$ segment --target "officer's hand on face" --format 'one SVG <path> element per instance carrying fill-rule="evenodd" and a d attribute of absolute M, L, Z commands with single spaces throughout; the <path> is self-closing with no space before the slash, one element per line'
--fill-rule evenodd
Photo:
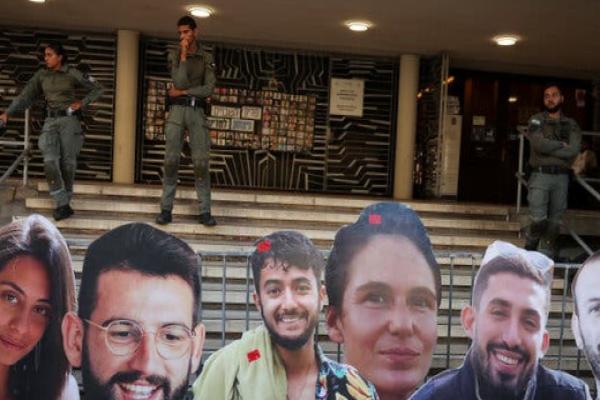
<path fill-rule="evenodd" d="M 2 113 L 1 115 L 0 113 L 0 120 L 5 124 L 7 123 L 8 119 L 8 115 L 6 113 Z"/>
<path fill-rule="evenodd" d="M 186 61 L 187 57 L 187 55 L 190 43 L 186 38 L 184 38 L 180 40 L 180 60 L 181 62 Z"/>
<path fill-rule="evenodd" d="M 170 87 L 168 93 L 169 97 L 178 97 L 186 94 L 185 90 L 181 90 L 174 87 Z"/>
<path fill-rule="evenodd" d="M 189 43 L 188 39 L 184 38 L 180 41 L 180 44 L 181 50 L 187 52 L 190 43 Z"/>
<path fill-rule="evenodd" d="M 82 105 L 81 101 L 74 101 L 70 106 L 71 109 L 75 111 L 81 109 Z"/>

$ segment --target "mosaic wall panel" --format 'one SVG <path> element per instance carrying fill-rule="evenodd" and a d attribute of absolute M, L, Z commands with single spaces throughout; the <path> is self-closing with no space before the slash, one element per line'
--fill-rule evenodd
<path fill-rule="evenodd" d="M 420 64 L 420 76 L 417 115 L 417 128 L 414 181 L 417 197 L 433 198 L 437 195 L 439 184 L 439 167 L 440 136 L 439 132 L 440 106 L 441 101 L 443 60 L 441 56 L 422 58 Z"/>
<path fill-rule="evenodd" d="M 113 115 L 116 45 L 116 37 L 104 34 L 67 33 L 48 30 L 4 29 L 0 33 L 0 110 L 4 111 L 38 69 L 43 67 L 43 46 L 50 41 L 57 41 L 63 44 L 68 54 L 69 59 L 68 64 L 90 74 L 104 87 L 104 94 L 84 112 L 82 123 L 86 139 L 78 161 L 77 179 L 108 181 L 112 179 Z M 31 135 L 32 154 L 29 173 L 31 177 L 44 177 L 43 161 L 37 145 L 44 119 L 45 105 L 43 99 L 39 99 L 31 109 L 32 124 Z M 19 113 L 10 119 L 7 131 L 1 140 L 23 140 L 24 113 Z M 0 176 L 16 158 L 22 149 L 17 147 L 2 146 L 0 150 Z M 14 174 L 22 175 L 22 166 Z"/>
<path fill-rule="evenodd" d="M 391 132 L 395 132 L 395 91 L 397 75 L 397 63 L 378 59 L 365 60 L 251 48 L 244 48 L 204 42 L 205 49 L 212 53 L 217 67 L 217 88 L 213 97 L 213 111 L 209 123 L 212 127 L 211 174 L 214 186 L 242 188 L 255 188 L 320 192 L 351 192 L 386 196 L 391 192 L 390 177 L 393 143 Z M 166 64 L 166 48 L 174 42 L 146 37 L 142 44 L 142 101 L 140 107 L 138 180 L 145 183 L 161 182 L 164 146 L 164 107 L 161 100 L 154 99 L 155 87 L 165 87 L 169 76 Z M 331 77 L 365 79 L 365 112 L 362 118 L 348 118 L 328 116 L 329 82 Z M 189 149 L 184 147 L 180 177 L 181 182 L 191 184 L 193 179 Z M 260 107 L 261 116 L 252 125 L 242 116 L 244 106 Z M 239 109 L 241 119 L 227 113 L 232 106 Z M 257 109 L 244 111 L 250 115 Z M 265 111 L 273 116 L 265 117 Z"/>

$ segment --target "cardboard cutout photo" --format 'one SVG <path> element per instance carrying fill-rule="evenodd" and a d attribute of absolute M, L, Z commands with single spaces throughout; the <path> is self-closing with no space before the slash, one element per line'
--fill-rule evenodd
<path fill-rule="evenodd" d="M 596 386 L 596 391 L 600 399 L 600 252 L 596 252 L 583 263 L 572 283 L 572 289 L 574 304 L 572 319 L 572 328 L 578 348 L 583 351 L 590 365 L 595 378 Z"/>
<path fill-rule="evenodd" d="M 71 264 L 71 257 L 65 240 L 52 223 L 42 216 L 34 214 L 28 217 L 11 223 L 0 228 L 0 399 L 30 400 L 45 399 L 78 400 L 79 396 L 76 383 L 69 375 L 69 365 L 62 347 L 61 324 L 64 315 L 73 310 L 75 302 L 74 276 Z"/>
<path fill-rule="evenodd" d="M 326 291 L 321 283 L 324 260 L 322 254 L 307 237 L 296 231 L 277 231 L 259 240 L 249 260 L 255 286 L 253 298 L 262 318 L 262 325 L 244 333 L 242 338 L 226 346 L 212 355 L 205 364 L 201 375 L 193 385 L 194 399 L 238 399 L 242 400 L 263 399 L 271 400 L 284 399 L 364 400 L 378 399 L 374 387 L 350 366 L 338 363 L 325 356 L 321 348 L 315 341 L 315 332 Z"/>
<path fill-rule="evenodd" d="M 521 249 L 505 242 L 497 241 L 488 247 L 473 285 L 472 303 L 463 309 L 461 315 L 462 325 L 473 343 L 465 356 L 464 364 L 459 368 L 443 372 L 430 380 L 410 398 L 416 400 L 431 399 L 534 400 L 571 399 L 588 399 L 587 386 L 580 380 L 564 372 L 551 370 L 541 365 L 540 360 L 548 349 L 550 341 L 546 327 L 549 311 L 554 262 L 540 253 Z"/>
<path fill-rule="evenodd" d="M 343 227 L 337 232 L 326 268 L 326 284 L 329 302 L 327 318 L 329 336 L 333 341 L 343 345 L 345 361 L 352 365 L 373 382 L 381 399 L 406 399 L 423 381 L 429 369 L 437 337 L 437 312 L 441 297 L 441 283 L 440 270 L 433 254 L 431 244 L 424 227 L 417 215 L 412 209 L 397 203 L 377 203 L 363 210 L 355 223 Z"/>
<path fill-rule="evenodd" d="M 101 236 L 88 247 L 84 261 L 80 287 L 78 313 L 70 312 L 65 316 L 62 326 L 65 352 L 71 364 L 76 367 L 81 367 L 86 400 L 110 400 L 145 399 L 178 400 L 183 398 L 188 389 L 188 376 L 198 369 L 205 335 L 204 326 L 198 319 L 200 284 L 198 273 L 198 259 L 196 253 L 182 240 L 144 223 L 131 223 L 114 229 Z"/>

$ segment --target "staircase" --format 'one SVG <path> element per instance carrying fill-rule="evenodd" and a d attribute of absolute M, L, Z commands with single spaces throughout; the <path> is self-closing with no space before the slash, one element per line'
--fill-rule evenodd
<path fill-rule="evenodd" d="M 214 190 L 212 212 L 219 222 L 216 227 L 205 227 L 196 221 L 198 211 L 194 191 L 189 188 L 179 188 L 173 212 L 174 222 L 161 228 L 188 241 L 198 252 L 215 251 L 248 251 L 257 239 L 276 230 L 291 229 L 300 231 L 312 239 L 315 244 L 324 249 L 329 248 L 339 227 L 355 221 L 361 209 L 372 203 L 384 200 L 379 198 L 364 198 L 307 194 L 221 190 Z M 60 230 L 73 243 L 83 243 L 88 242 L 108 230 L 125 223 L 134 221 L 153 222 L 159 211 L 161 188 L 156 186 L 103 184 L 99 183 L 80 183 L 75 185 L 72 206 L 76 213 L 73 217 L 56 223 Z M 519 222 L 509 222 L 509 206 L 498 206 L 429 202 L 407 202 L 420 216 L 429 233 L 435 250 L 446 250 L 454 252 L 480 252 L 494 240 L 499 239 L 510 241 L 518 245 L 523 243 L 519 236 Z M 38 196 L 25 198 L 27 210 L 50 216 L 54 205 L 47 193 L 47 184 L 41 181 L 38 185 Z"/>
<path fill-rule="evenodd" d="M 323 251 L 330 248 L 337 229 L 356 220 L 360 211 L 367 205 L 385 200 L 381 198 L 232 190 L 214 189 L 212 212 L 219 224 L 210 228 L 197 223 L 197 208 L 195 192 L 190 188 L 180 187 L 173 212 L 174 222 L 161 228 L 187 241 L 202 256 L 202 320 L 206 326 L 207 334 L 204 357 L 240 336 L 246 330 L 260 324 L 260 316 L 251 301 L 253 283 L 246 267 L 248 253 L 257 239 L 276 230 L 291 229 L 303 232 Z M 511 207 L 474 204 L 459 204 L 452 202 L 411 201 L 406 203 L 418 213 L 427 229 L 442 270 L 443 299 L 438 314 L 438 340 L 432 364 L 432 373 L 461 364 L 470 342 L 460 324 L 460 311 L 470 300 L 472 280 L 486 246 L 498 238 L 523 247 L 524 240 L 519 237 L 520 223 L 511 221 Z M 80 276 L 84 253 L 89 243 L 107 230 L 132 221 L 152 223 L 159 210 L 161 188 L 156 186 L 134 185 L 120 185 L 109 183 L 77 183 L 72 204 L 76 215 L 56 224 L 68 241 L 72 252 L 76 276 Z M 548 324 L 552 344 L 544 361 L 545 365 L 570 371 L 581 370 L 588 380 L 591 375 L 587 362 L 578 356 L 569 323 L 572 306 L 570 297 L 563 301 L 571 274 L 557 271 L 553 286 L 550 320 Z M 27 214 L 37 212 L 50 217 L 54 206 L 45 182 L 37 182 L 37 193 L 29 193 L 25 200 Z M 339 353 L 339 347 L 328 340 L 323 315 L 318 328 L 319 340 L 326 352 L 335 358 Z"/>

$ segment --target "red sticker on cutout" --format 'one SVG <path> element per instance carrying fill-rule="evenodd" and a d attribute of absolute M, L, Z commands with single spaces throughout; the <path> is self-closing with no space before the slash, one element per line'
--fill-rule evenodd
<path fill-rule="evenodd" d="M 378 225 L 382 223 L 382 219 L 381 215 L 377 214 L 370 214 L 369 217 L 369 224 L 376 225 Z"/>
<path fill-rule="evenodd" d="M 257 360 L 261 357 L 260 352 L 258 349 L 255 349 L 247 353 L 247 356 L 248 362 L 252 363 L 253 362 Z"/>
<path fill-rule="evenodd" d="M 265 239 L 257 244 L 256 248 L 259 253 L 263 253 L 268 252 L 271 248 L 271 242 L 267 239 Z"/>

